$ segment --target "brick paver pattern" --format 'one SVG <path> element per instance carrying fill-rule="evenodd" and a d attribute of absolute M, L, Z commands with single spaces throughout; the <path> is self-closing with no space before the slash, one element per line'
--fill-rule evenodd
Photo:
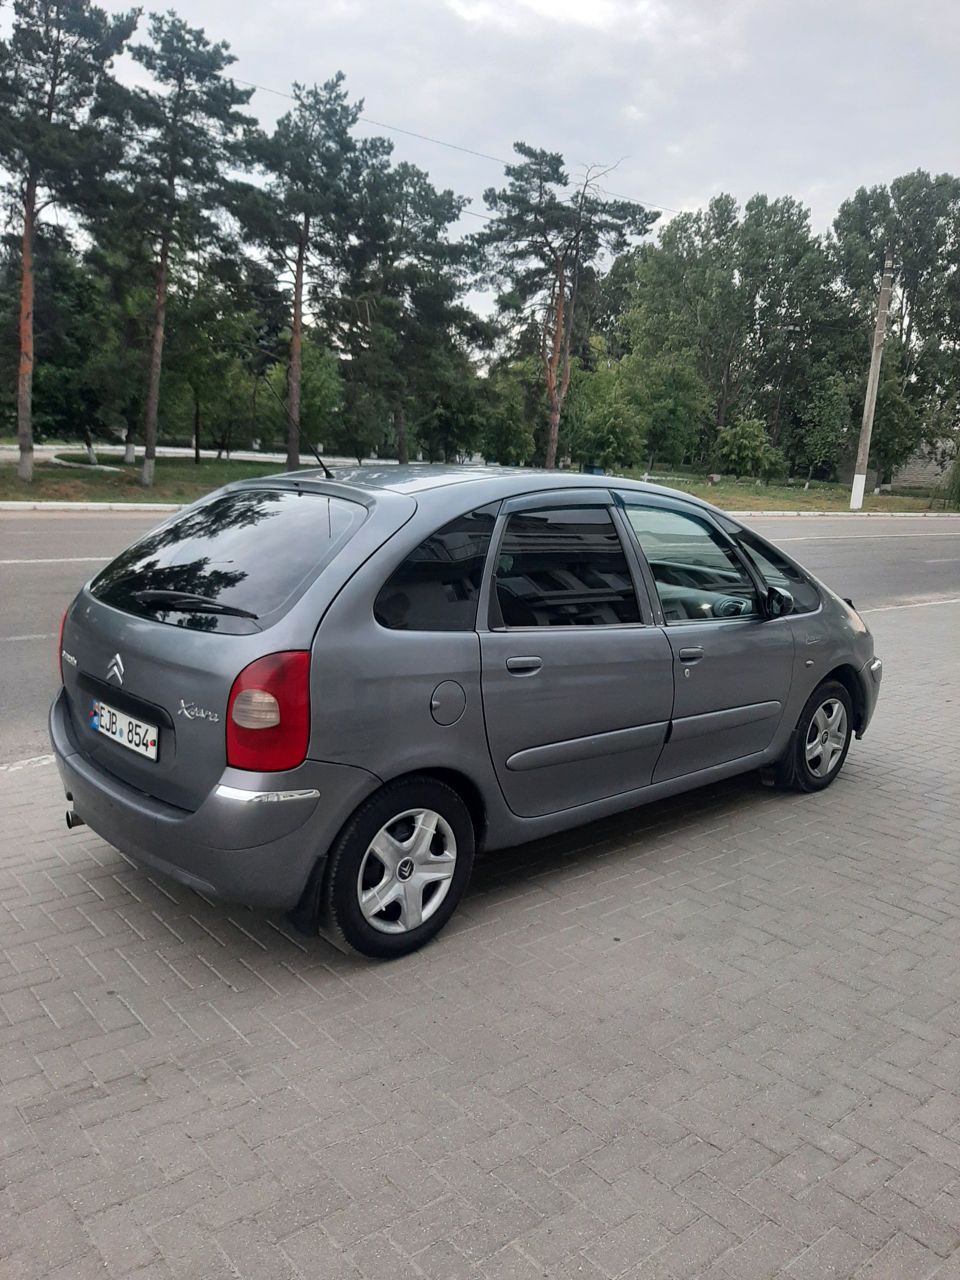
<path fill-rule="evenodd" d="M 372 964 L 295 933 L 282 918 L 213 903 L 131 866 L 88 829 L 66 832 L 59 783 L 50 764 L 0 774 L 0 1278 L 250 1280 L 399 1278 L 720 1280 L 960 1277 L 960 608 L 946 606 L 876 615 L 874 628 L 887 671 L 880 711 L 836 784 L 821 796 L 778 795 L 747 776 L 537 845 L 486 856 L 454 921 L 435 944 L 403 962 Z"/>

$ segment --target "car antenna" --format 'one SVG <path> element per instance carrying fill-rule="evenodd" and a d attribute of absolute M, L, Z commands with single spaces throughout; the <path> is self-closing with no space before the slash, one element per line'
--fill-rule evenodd
<path fill-rule="evenodd" d="M 323 471 L 325 476 L 329 481 L 335 478 L 332 472 L 324 461 L 319 452 L 310 440 L 305 437 L 297 424 L 300 440 L 306 444 L 312 452 Z"/>
<path fill-rule="evenodd" d="M 324 473 L 325 478 L 329 480 L 336 479 L 314 445 L 304 434 L 299 423 L 294 421 L 287 406 L 265 377 L 263 380 L 265 384 L 277 400 L 283 410 L 289 424 L 295 425 L 301 443 L 305 443 L 313 454 Z"/>

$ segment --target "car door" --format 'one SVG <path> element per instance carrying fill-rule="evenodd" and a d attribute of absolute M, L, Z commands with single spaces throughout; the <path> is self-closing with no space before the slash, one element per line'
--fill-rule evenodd
<path fill-rule="evenodd" d="M 665 738 L 673 703 L 673 659 L 669 641 L 654 620 L 641 583 L 637 594 L 639 559 L 625 550 L 607 495 L 571 497 L 567 492 L 562 503 L 547 498 L 513 500 L 501 512 L 487 591 L 489 625 L 480 631 L 483 703 L 489 749 L 496 774 L 509 807 L 520 816 L 536 816 L 573 808 L 649 785 Z"/>
<path fill-rule="evenodd" d="M 705 513 L 623 493 L 624 513 L 641 547 L 657 596 L 664 633 L 671 647 L 675 680 L 675 697 L 670 732 L 653 775 L 654 782 L 667 781 L 761 753 L 770 745 L 781 721 L 793 677 L 794 635 L 788 619 L 767 617 L 754 578 L 728 539 Z"/>

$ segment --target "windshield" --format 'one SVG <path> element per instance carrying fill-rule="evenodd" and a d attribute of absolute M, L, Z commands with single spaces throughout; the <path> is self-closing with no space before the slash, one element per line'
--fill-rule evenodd
<path fill-rule="evenodd" d="M 133 544 L 100 573 L 90 586 L 94 597 L 123 611 L 195 630 L 248 632 L 272 621 L 333 557 L 362 523 L 367 511 L 361 504 L 312 492 L 274 489 L 231 491 L 200 507 L 190 509 Z"/>

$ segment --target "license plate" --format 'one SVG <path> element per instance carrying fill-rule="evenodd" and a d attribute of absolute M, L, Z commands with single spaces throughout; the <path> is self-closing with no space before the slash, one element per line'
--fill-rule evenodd
<path fill-rule="evenodd" d="M 132 751 L 152 760 L 157 760 L 158 736 L 158 726 L 140 721 L 112 707 L 100 699 L 91 701 L 90 714 L 90 722 L 91 728 Z"/>

